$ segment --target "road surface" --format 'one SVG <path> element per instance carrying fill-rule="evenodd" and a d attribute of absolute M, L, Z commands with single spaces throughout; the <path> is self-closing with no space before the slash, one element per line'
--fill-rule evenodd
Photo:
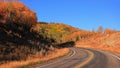
<path fill-rule="evenodd" d="M 70 54 L 62 58 L 55 61 L 49 62 L 45 64 L 34 67 L 35 68 L 120 68 L 120 58 L 118 56 L 107 52 L 95 50 L 93 49 L 78 48 L 70 48 L 71 52 Z"/>

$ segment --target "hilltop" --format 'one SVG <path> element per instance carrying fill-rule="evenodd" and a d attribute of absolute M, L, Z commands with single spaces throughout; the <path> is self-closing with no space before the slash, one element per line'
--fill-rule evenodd
<path fill-rule="evenodd" d="M 0 22 L 2 23 L 15 22 L 23 23 L 23 22 L 28 24 L 32 24 L 30 25 L 37 23 L 37 20 L 36 13 L 31 10 L 22 3 L 20 2 L 0 2 Z"/>

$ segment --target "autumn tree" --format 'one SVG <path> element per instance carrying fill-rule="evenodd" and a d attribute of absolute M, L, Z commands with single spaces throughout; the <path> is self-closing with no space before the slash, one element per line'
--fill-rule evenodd
<path fill-rule="evenodd" d="M 103 33 L 103 27 L 101 26 L 99 26 L 97 32 L 99 33 Z"/>

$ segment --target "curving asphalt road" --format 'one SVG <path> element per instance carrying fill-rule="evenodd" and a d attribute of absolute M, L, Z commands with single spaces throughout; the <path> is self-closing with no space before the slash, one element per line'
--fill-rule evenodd
<path fill-rule="evenodd" d="M 53 62 L 54 61 L 50 62 L 46 63 L 47 64 L 37 66 L 34 68 L 120 68 L 120 58 L 116 55 L 106 52 L 92 49 L 78 48 L 70 48 L 71 52 L 70 54 L 60 59 Z"/>

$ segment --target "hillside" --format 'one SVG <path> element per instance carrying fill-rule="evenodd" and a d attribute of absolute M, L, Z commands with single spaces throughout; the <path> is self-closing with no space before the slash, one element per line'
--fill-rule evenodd
<path fill-rule="evenodd" d="M 79 31 L 74 32 L 69 35 L 69 38 L 74 41 L 76 42 L 85 38 L 88 38 L 96 34 L 96 33 L 88 31 L 83 30 L 79 30 Z"/>
<path fill-rule="evenodd" d="M 99 49 L 106 50 L 108 51 L 120 53 L 120 32 L 113 32 L 115 33 L 105 34 L 99 34 L 95 36 L 87 38 L 88 39 L 79 40 L 81 41 L 76 42 L 76 46 L 79 47 L 87 47 Z"/>
<path fill-rule="evenodd" d="M 41 55 L 46 55 L 48 51 L 50 46 L 50 42 L 45 39 L 43 39 L 43 37 L 36 32 L 32 30 L 32 27 L 36 25 L 37 23 L 37 18 L 35 12 L 31 11 L 30 9 L 20 2 L 0 2 L 0 64 L 3 63 L 10 61 L 20 60 L 24 60 L 28 58 L 28 57 L 37 53 L 38 51 L 40 54 Z"/>
<path fill-rule="evenodd" d="M 74 27 L 63 24 L 59 24 L 58 22 L 58 24 L 52 23 L 45 24 L 39 23 L 41 24 L 38 24 L 39 29 L 38 30 L 39 34 L 48 38 L 52 39 L 54 43 L 58 44 L 62 43 L 67 42 L 69 38 L 67 36 L 76 31 L 79 31 L 79 29 L 74 28 Z M 49 41 L 50 41 L 50 40 L 49 39 Z M 72 40 L 71 39 L 71 41 L 72 41 Z"/>
<path fill-rule="evenodd" d="M 96 33 L 93 33 L 89 31 L 81 30 L 77 28 L 75 28 L 71 26 L 65 24 L 59 23 L 46 23 L 48 22 L 44 23 L 46 22 L 42 23 L 44 22 L 38 22 L 40 23 L 36 25 L 35 28 L 33 26 L 33 30 L 37 32 L 45 38 L 48 38 L 48 41 L 51 41 L 51 43 L 59 44 L 71 41 L 75 42 L 81 39 L 86 38 L 95 34 Z"/>

